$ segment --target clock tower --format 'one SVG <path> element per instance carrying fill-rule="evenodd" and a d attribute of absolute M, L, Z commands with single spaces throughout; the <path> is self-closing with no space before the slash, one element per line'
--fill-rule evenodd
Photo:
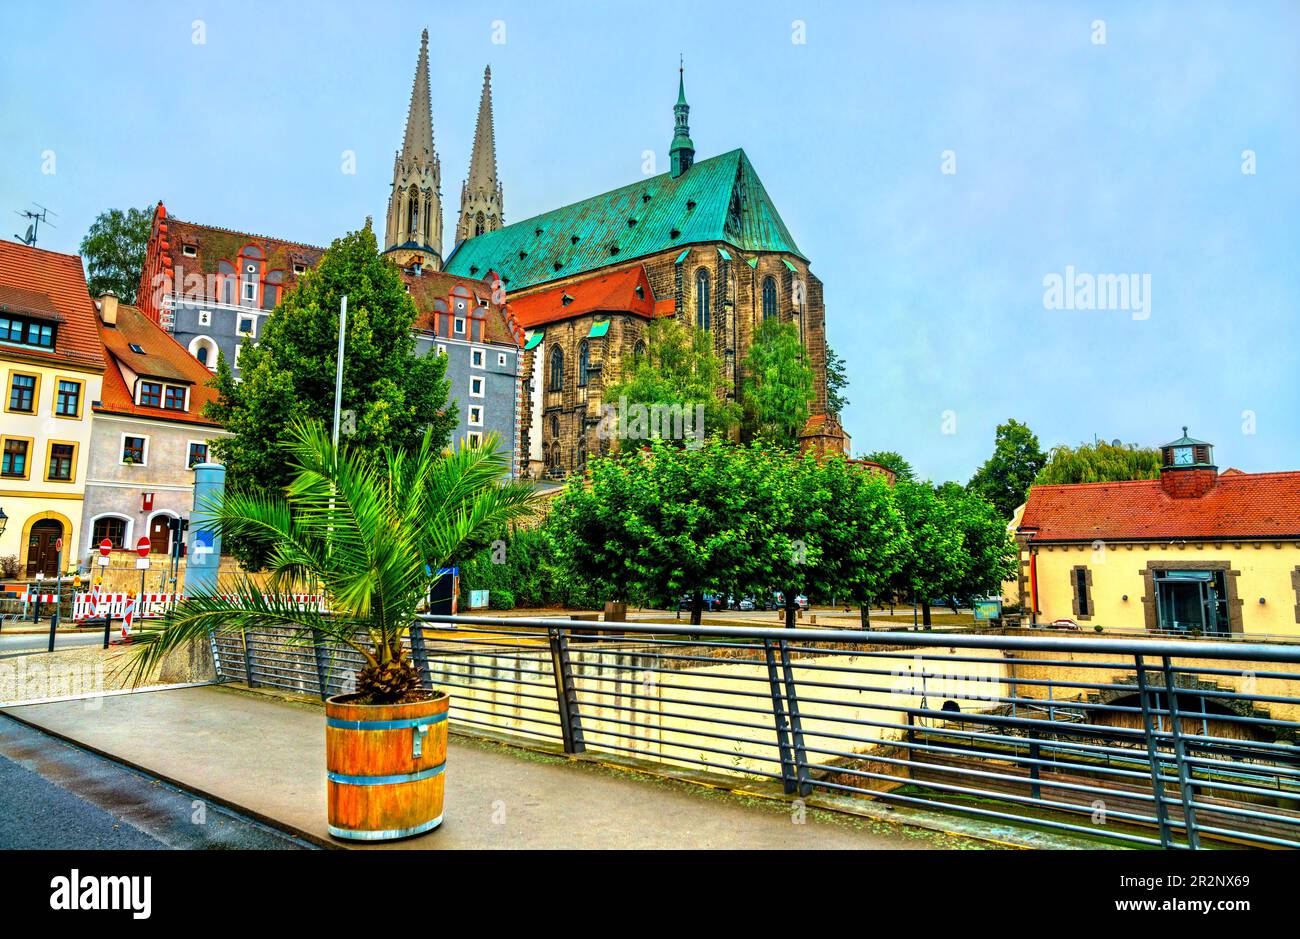
<path fill-rule="evenodd" d="M 1217 480 L 1218 472 L 1212 458 L 1212 445 L 1207 442 L 1190 438 L 1184 425 L 1182 437 L 1162 446 L 1161 486 L 1165 493 L 1172 498 L 1186 498 L 1199 497 L 1213 488 Z"/>

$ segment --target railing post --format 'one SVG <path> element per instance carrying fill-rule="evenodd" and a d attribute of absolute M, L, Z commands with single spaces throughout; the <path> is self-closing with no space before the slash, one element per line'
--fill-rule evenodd
<path fill-rule="evenodd" d="M 778 646 L 780 651 L 793 748 L 794 763 L 801 796 L 806 796 L 811 792 L 810 773 L 802 729 L 795 681 L 790 661 L 790 654 L 785 640 L 780 640 Z"/>
<path fill-rule="evenodd" d="M 427 649 L 422 624 L 417 620 L 413 622 L 410 632 L 412 652 L 412 657 L 420 673 L 422 685 L 426 690 L 432 690 L 432 679 L 429 667 Z"/>
<path fill-rule="evenodd" d="M 1172 847 L 1172 832 L 1169 824 L 1167 808 L 1165 801 L 1163 776 L 1151 713 L 1151 697 L 1146 678 L 1144 660 L 1139 653 L 1134 655 L 1145 739 L 1152 782 L 1155 809 L 1160 835 L 1161 846 L 1165 849 Z"/>
<path fill-rule="evenodd" d="M 547 627 L 562 735 L 564 753 L 569 754 L 579 754 L 585 752 L 585 743 L 582 730 L 580 711 L 573 676 L 567 638 L 561 627 Z"/>
<path fill-rule="evenodd" d="M 112 618 L 111 616 L 106 614 L 104 617 L 104 627 L 103 648 L 108 650 L 110 643 L 110 637 Z"/>
<path fill-rule="evenodd" d="M 320 697 L 323 702 L 329 697 L 328 686 L 328 673 L 325 658 L 325 651 L 323 645 L 323 636 L 319 628 L 313 628 L 313 650 Z"/>
<path fill-rule="evenodd" d="M 773 710 L 773 714 L 784 793 L 793 795 L 798 789 L 798 775 L 789 741 L 788 723 L 785 703 L 772 642 L 768 639 L 764 639 L 763 644 Z"/>
<path fill-rule="evenodd" d="M 1041 800 L 1041 768 L 1038 761 L 1041 757 L 1041 747 L 1036 729 L 1032 728 L 1028 730 L 1029 746 L 1029 756 L 1031 761 L 1029 773 L 1031 780 L 1031 797 L 1035 800 Z"/>
<path fill-rule="evenodd" d="M 243 665 L 245 674 L 246 682 L 249 688 L 255 687 L 253 676 L 247 633 L 244 631 L 240 631 L 243 657 Z"/>
<path fill-rule="evenodd" d="M 1181 732 L 1179 712 L 1170 656 L 1162 656 L 1162 667 L 1170 717 L 1171 731 L 1181 798 L 1183 806 L 1185 828 L 1189 849 L 1199 849 L 1199 836 L 1193 803 L 1192 785 L 1186 761 L 1186 752 Z"/>

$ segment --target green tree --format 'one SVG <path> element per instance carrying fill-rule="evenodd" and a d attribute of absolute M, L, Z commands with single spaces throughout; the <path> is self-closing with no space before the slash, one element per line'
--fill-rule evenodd
<path fill-rule="evenodd" d="M 88 270 L 87 284 L 91 296 L 97 297 L 110 290 L 127 304 L 135 304 L 145 258 L 147 244 L 152 225 L 152 210 L 131 208 L 125 211 L 112 208 L 99 214 L 80 244 L 80 251 Z"/>
<path fill-rule="evenodd" d="M 950 593 L 954 584 L 960 581 L 964 570 L 964 534 L 958 523 L 957 512 L 951 501 L 942 498 L 930 484 L 923 482 L 897 482 L 894 487 L 895 504 L 903 517 L 907 533 L 905 547 L 898 570 L 889 582 L 896 595 L 903 600 L 911 599 L 920 604 L 923 624 L 928 628 L 931 623 L 930 599 Z"/>
<path fill-rule="evenodd" d="M 877 450 L 862 455 L 861 459 L 877 463 L 894 472 L 897 481 L 915 481 L 914 471 L 911 465 L 902 455 L 895 451 Z"/>
<path fill-rule="evenodd" d="M 747 530 L 754 524 L 752 461 L 740 458 L 744 453 L 712 436 L 699 447 L 684 448 L 656 440 L 644 448 L 589 460 L 586 478 L 574 477 L 555 503 L 544 527 L 555 545 L 556 560 L 566 575 L 588 585 L 601 598 L 646 603 L 673 602 L 683 594 L 692 596 L 691 622 L 699 624 L 704 593 L 731 593 L 747 581 L 756 562 Z"/>
<path fill-rule="evenodd" d="M 846 362 L 835 353 L 828 343 L 826 371 L 827 375 L 827 402 L 828 410 L 838 419 L 849 403 L 845 393 L 849 385 Z"/>
<path fill-rule="evenodd" d="M 742 427 L 747 439 L 762 438 L 773 444 L 793 449 L 799 445 L 799 436 L 808 420 L 811 402 L 815 396 L 814 373 L 807 361 L 795 325 L 772 318 L 763 321 L 746 356 L 743 402 L 744 416 Z"/>
<path fill-rule="evenodd" d="M 1010 519 L 1017 507 L 1025 501 L 1029 488 L 1047 461 L 1047 457 L 1040 448 L 1038 438 L 1025 424 L 1009 418 L 1008 423 L 997 425 L 994 452 L 976 472 L 968 484 L 968 489 L 981 495 L 990 502 L 1005 519 Z"/>
<path fill-rule="evenodd" d="M 648 329 L 646 354 L 634 362 L 623 379 L 604 390 L 603 399 L 605 407 L 659 409 L 657 413 L 690 414 L 692 435 L 698 439 L 707 434 L 724 435 L 739 422 L 740 407 L 726 398 L 727 384 L 709 333 L 686 325 L 673 318 L 661 318 L 652 321 Z M 624 414 L 623 426 L 631 443 L 643 442 L 656 436 L 666 438 L 672 435 L 637 422 L 635 415 Z M 698 408 L 702 408 L 702 426 L 696 426 L 694 420 Z M 610 436 L 614 435 L 612 427 L 601 425 Z"/>
<path fill-rule="evenodd" d="M 833 454 L 822 459 L 811 453 L 797 455 L 766 451 L 755 447 L 750 451 L 766 465 L 753 498 L 759 523 L 752 528 L 759 537 L 748 550 L 763 564 L 749 580 L 758 588 L 780 587 L 785 599 L 786 626 L 794 628 L 797 594 L 824 599 L 843 599 L 860 605 L 863 624 L 867 625 L 869 604 L 886 590 L 903 561 L 908 544 L 903 518 L 895 506 L 890 485 L 880 476 Z"/>
<path fill-rule="evenodd" d="M 999 592 L 1003 582 L 1015 575 L 1018 562 L 1018 547 L 1007 527 L 1007 522 L 992 504 L 977 494 L 966 491 L 953 482 L 935 491 L 952 511 L 951 517 L 962 537 L 961 553 L 943 584 L 943 594 L 960 601 Z"/>
<path fill-rule="evenodd" d="M 257 344 L 245 343 L 240 356 L 241 380 L 236 383 L 226 362 L 219 361 L 215 384 L 220 396 L 205 412 L 233 434 L 214 443 L 215 454 L 227 465 L 230 488 L 266 498 L 282 493 L 292 475 L 280 452 L 266 442 L 283 438 L 292 422 L 313 419 L 332 422 L 340 298 L 349 297 L 342 394 L 344 432 L 356 448 L 415 448 L 429 429 L 436 448 L 444 448 L 456 423 L 454 407 L 449 409 L 444 357 L 417 355 L 411 328 L 417 313 L 395 266 L 380 254 L 370 225 L 335 240 L 315 270 L 304 275 L 271 315 Z M 251 530 L 247 537 L 229 541 L 231 552 L 249 567 L 261 567 L 269 546 Z"/>
<path fill-rule="evenodd" d="M 287 630 L 293 641 L 311 644 L 317 635 L 351 647 L 366 660 L 355 681 L 361 703 L 385 704 L 422 698 L 420 675 L 401 642 L 430 586 L 430 575 L 461 553 L 464 545 L 533 511 L 534 488 L 506 478 L 510 458 L 498 451 L 494 435 L 482 446 L 444 455 L 430 428 L 414 449 L 331 444 L 329 430 L 319 421 L 295 422 L 287 430 L 284 445 L 273 447 L 286 461 L 293 477 L 282 496 L 227 491 L 218 503 L 204 507 L 225 539 L 265 539 L 274 545 L 268 556 L 269 590 L 245 575 L 220 586 L 218 595 L 189 597 L 168 613 L 161 630 L 137 635 L 133 649 L 136 678 L 149 673 L 168 652 L 211 634 L 278 628 Z M 329 613 L 300 608 L 291 597 L 310 583 L 319 584 L 328 600 Z"/>
<path fill-rule="evenodd" d="M 1159 449 L 1140 447 L 1133 443 L 1116 445 L 1100 441 L 1091 444 L 1083 443 L 1075 448 L 1062 445 L 1052 448 L 1047 462 L 1038 473 L 1034 481 L 1035 485 L 1047 485 L 1151 479 L 1159 478 L 1162 460 Z"/>

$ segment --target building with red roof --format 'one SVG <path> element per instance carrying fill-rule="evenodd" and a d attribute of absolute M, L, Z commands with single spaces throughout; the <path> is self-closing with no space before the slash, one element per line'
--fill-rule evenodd
<path fill-rule="evenodd" d="M 0 556 L 16 556 L 23 577 L 53 576 L 68 565 L 71 549 L 79 537 L 92 427 L 90 403 L 100 398 L 106 362 L 97 335 L 94 310 L 80 257 L 0 240 L 0 379 L 4 380 L 0 452 Z"/>
<path fill-rule="evenodd" d="M 1163 464 L 1158 479 L 1032 487 L 1014 530 L 1022 548 L 1017 588 L 1023 608 L 1037 624 L 1069 619 L 1082 627 L 1128 626 L 1163 632 L 1229 635 L 1254 634 L 1300 635 L 1300 472 L 1246 473 L 1233 469 L 1220 473 L 1214 464 L 1212 444 L 1189 437 L 1185 429 L 1182 437 L 1162 446 Z"/>
<path fill-rule="evenodd" d="M 141 537 L 148 538 L 153 554 L 168 554 L 172 546 L 171 520 L 190 516 L 193 506 L 193 466 L 208 459 L 211 441 L 225 433 L 216 421 L 204 414 L 205 405 L 216 400 L 211 371 L 177 342 L 173 335 L 136 306 L 121 303 L 110 294 L 95 301 L 97 334 L 106 364 L 101 397 L 92 404 L 94 418 L 82 518 L 83 537 L 73 557 L 85 560 L 106 540 L 117 550 L 134 548 Z"/>

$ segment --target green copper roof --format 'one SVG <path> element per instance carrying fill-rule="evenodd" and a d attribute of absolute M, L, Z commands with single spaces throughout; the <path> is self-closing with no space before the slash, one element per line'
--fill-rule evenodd
<path fill-rule="evenodd" d="M 544 330 L 537 330 L 528 340 L 523 350 L 528 351 L 533 349 L 540 345 L 544 337 Z"/>
<path fill-rule="evenodd" d="M 1183 436 L 1179 439 L 1163 445 L 1163 447 L 1194 446 L 1200 445 L 1203 446 L 1209 446 L 1209 442 L 1194 439 L 1189 437 L 1187 433 L 1188 428 L 1184 425 L 1183 429 Z"/>
<path fill-rule="evenodd" d="M 591 327 L 588 334 L 588 338 L 597 338 L 604 337 L 607 333 L 611 322 L 607 320 L 606 321 L 594 322 Z"/>
<path fill-rule="evenodd" d="M 467 240 L 459 244 L 443 266 L 449 274 L 482 278 L 490 269 L 500 274 L 507 291 L 517 291 L 554 280 L 693 244 L 722 241 L 742 251 L 780 251 L 803 257 L 743 150 L 739 149 L 698 162 L 676 179 L 665 173 Z"/>

